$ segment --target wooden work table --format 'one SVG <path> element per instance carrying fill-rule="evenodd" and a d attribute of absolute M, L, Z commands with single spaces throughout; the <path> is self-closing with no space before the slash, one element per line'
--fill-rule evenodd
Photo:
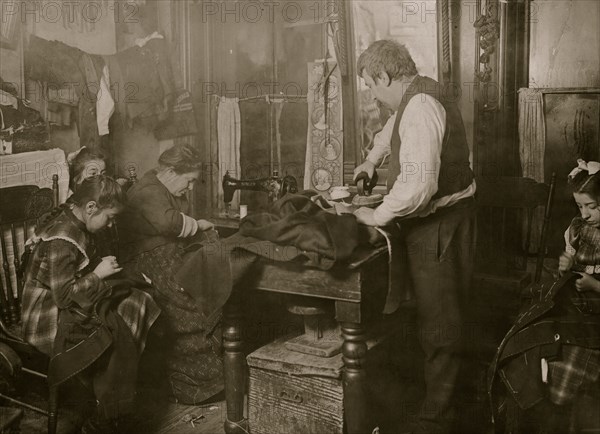
<path fill-rule="evenodd" d="M 243 315 L 244 298 L 253 290 L 296 295 L 301 295 L 330 300 L 334 303 L 336 320 L 340 323 L 343 340 L 342 352 L 344 364 L 343 380 L 345 419 L 348 434 L 371 432 L 373 427 L 369 425 L 367 414 L 366 372 L 364 371 L 368 332 L 376 313 L 381 313 L 387 293 L 388 273 L 388 253 L 386 246 L 377 248 L 357 248 L 349 263 L 335 266 L 327 271 L 291 263 L 261 261 L 250 278 L 235 288 L 231 297 L 224 309 L 223 332 L 225 387 L 227 406 L 227 419 L 224 424 L 226 433 L 241 433 L 249 429 L 243 417 L 243 408 L 246 380 L 246 368 L 242 337 L 244 324 Z"/>

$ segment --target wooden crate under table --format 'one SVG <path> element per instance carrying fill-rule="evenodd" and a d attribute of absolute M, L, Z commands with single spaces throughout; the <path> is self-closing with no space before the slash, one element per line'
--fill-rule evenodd
<path fill-rule="evenodd" d="M 343 396 L 342 375 L 343 363 L 341 354 L 327 358 L 320 357 L 287 350 L 284 345 L 285 339 L 280 339 L 259 349 L 247 357 L 249 369 L 249 426 L 252 434 L 343 434 Z"/>

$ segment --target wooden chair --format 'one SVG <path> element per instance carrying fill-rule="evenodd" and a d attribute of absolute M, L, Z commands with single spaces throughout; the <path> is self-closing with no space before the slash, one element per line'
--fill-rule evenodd
<path fill-rule="evenodd" d="M 505 290 L 519 290 L 534 282 L 538 282 L 541 277 L 546 250 L 546 239 L 551 216 L 555 185 L 555 174 L 549 184 L 539 183 L 530 178 L 514 177 L 477 178 L 478 230 L 477 254 L 475 275 L 480 279 L 501 279 Z M 527 269 L 528 261 L 534 239 L 537 258 L 534 275 Z M 543 209 L 543 214 L 537 211 Z"/>
<path fill-rule="evenodd" d="M 520 177 L 494 177 L 477 179 L 478 229 L 477 250 L 473 286 L 473 305 L 475 320 L 487 325 L 487 330 L 494 336 L 486 336 L 483 352 L 488 355 L 488 349 L 493 353 L 500 340 L 518 313 L 521 306 L 522 295 L 528 291 L 532 284 L 540 281 L 542 275 L 546 253 L 546 241 L 552 214 L 556 177 L 553 173 L 550 184 L 539 183 L 532 179 Z M 530 256 L 536 256 L 534 272 L 528 266 Z"/>
<path fill-rule="evenodd" d="M 58 176 L 53 174 L 53 189 L 41 188 L 32 185 L 18 186 L 0 189 L 0 230 L 2 271 L 0 277 L 0 343 L 5 343 L 0 348 L 0 356 L 4 356 L 3 361 L 12 364 L 14 368 L 38 377 L 47 378 L 45 371 L 47 364 L 41 369 L 31 369 L 19 366 L 20 358 L 15 359 L 16 353 L 8 354 L 11 350 L 23 354 L 41 354 L 21 339 L 21 325 L 20 302 L 24 283 L 19 273 L 21 266 L 20 259 L 23 252 L 25 241 L 32 235 L 40 217 L 58 205 Z M 57 388 L 51 388 L 49 392 L 48 412 L 0 393 L 0 398 L 48 416 L 48 432 L 52 434 L 56 433 L 57 419 L 57 402 L 58 392 Z"/>

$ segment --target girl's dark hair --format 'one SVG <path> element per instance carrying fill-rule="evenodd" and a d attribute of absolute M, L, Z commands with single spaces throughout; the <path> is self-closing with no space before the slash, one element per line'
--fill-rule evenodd
<path fill-rule="evenodd" d="M 589 175 L 588 171 L 582 170 L 573 177 L 569 178 L 568 182 L 572 189 L 574 193 L 578 193 L 587 194 L 591 197 L 597 200 L 600 200 L 600 172 L 592 175 Z"/>
<path fill-rule="evenodd" d="M 126 195 L 119 184 L 109 176 L 103 175 L 99 175 L 84 180 L 74 193 L 70 196 L 67 202 L 78 206 L 84 206 L 89 202 L 94 200 L 97 204 L 99 209 L 110 208 L 110 207 L 121 208 L 125 206 L 126 200 Z"/>
<path fill-rule="evenodd" d="M 99 160 L 106 161 L 105 156 L 101 153 L 97 151 L 91 151 L 89 148 L 85 147 L 80 149 L 76 156 L 69 163 L 69 171 L 70 175 L 69 186 L 71 191 L 75 191 L 77 187 L 77 183 L 83 174 L 86 164 L 91 161 L 97 161 Z"/>
<path fill-rule="evenodd" d="M 113 207 L 118 208 L 124 207 L 126 203 L 126 195 L 119 184 L 111 178 L 105 175 L 99 175 L 84 180 L 75 192 L 67 199 L 66 203 L 62 204 L 40 217 L 38 221 L 36 232 L 37 233 L 65 210 L 74 205 L 84 207 L 89 201 L 95 201 L 100 209 Z"/>
<path fill-rule="evenodd" d="M 391 80 L 397 80 L 403 77 L 410 77 L 418 73 L 414 62 L 407 48 L 402 44 L 393 40 L 380 40 L 372 43 L 359 57 L 357 64 L 358 76 L 363 77 L 363 72 L 367 72 L 369 76 L 375 80 L 380 74 L 384 72 L 388 74 Z"/>
<path fill-rule="evenodd" d="M 168 149 L 161 154 L 158 161 L 161 169 L 171 168 L 179 175 L 196 171 L 201 169 L 202 165 L 201 155 L 195 147 L 187 144 L 178 144 Z"/>

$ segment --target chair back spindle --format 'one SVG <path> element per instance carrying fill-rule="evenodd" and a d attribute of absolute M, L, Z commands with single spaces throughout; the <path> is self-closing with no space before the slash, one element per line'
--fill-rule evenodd
<path fill-rule="evenodd" d="M 518 291 L 532 282 L 540 280 L 546 251 L 547 234 L 552 212 L 556 176 L 553 174 L 550 185 L 536 182 L 532 179 L 519 177 L 493 177 L 477 179 L 477 199 L 479 211 L 478 251 L 476 269 L 476 282 L 482 283 L 489 282 L 510 291 Z M 537 253 L 534 273 L 527 273 L 528 258 L 534 249 Z"/>
<path fill-rule="evenodd" d="M 15 326 L 20 323 L 20 306 L 24 283 L 20 271 L 22 267 L 21 258 L 24 251 L 24 246 L 32 229 L 36 226 L 41 216 L 52 210 L 58 203 L 59 198 L 58 189 L 58 176 L 53 174 L 52 181 L 53 189 L 42 188 L 32 185 L 17 186 L 0 189 L 0 260 L 1 264 L 0 289 L 0 320 L 5 327 Z"/>

